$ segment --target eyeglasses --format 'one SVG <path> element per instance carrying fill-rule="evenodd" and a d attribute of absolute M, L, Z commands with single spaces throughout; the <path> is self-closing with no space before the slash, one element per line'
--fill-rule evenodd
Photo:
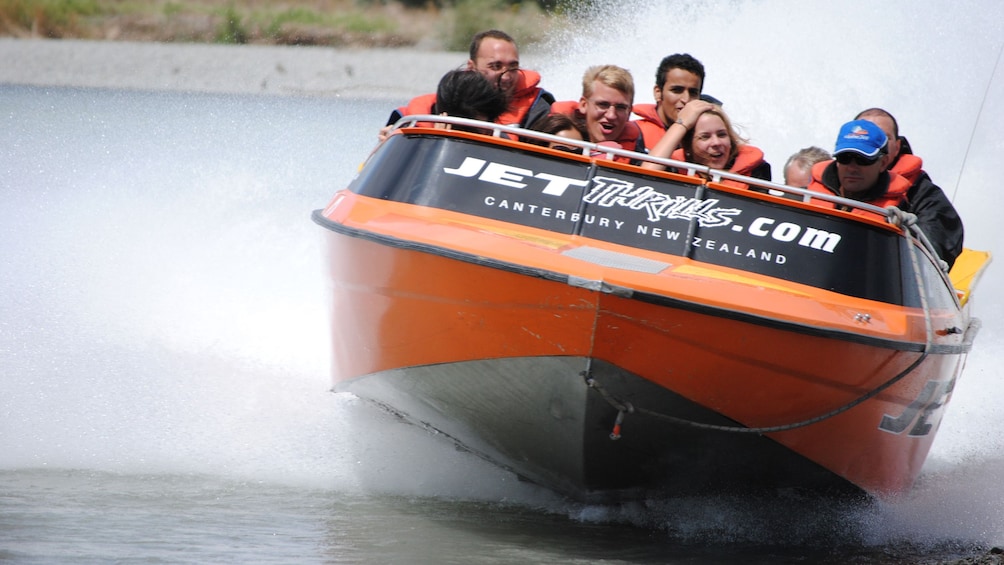
<path fill-rule="evenodd" d="M 600 101 L 596 102 L 589 100 L 595 107 L 605 113 L 611 108 L 614 108 L 615 112 L 620 113 L 626 113 L 630 112 L 632 108 L 630 105 L 621 103 L 616 104 L 606 101 Z"/>
<path fill-rule="evenodd" d="M 868 158 L 857 153 L 845 152 L 846 153 L 841 153 L 835 156 L 835 160 L 840 164 L 847 165 L 853 162 L 859 166 L 870 166 L 874 164 L 882 157 L 881 153 L 872 158 Z"/>

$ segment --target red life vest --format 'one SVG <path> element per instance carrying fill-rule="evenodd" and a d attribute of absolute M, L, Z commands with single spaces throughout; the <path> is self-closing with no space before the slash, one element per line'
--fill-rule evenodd
<path fill-rule="evenodd" d="M 570 117 L 582 119 L 583 117 L 579 111 L 580 101 L 566 100 L 564 101 L 557 101 L 551 104 L 551 109 L 552 113 L 564 114 Z"/>
<path fill-rule="evenodd" d="M 507 111 L 498 118 L 495 123 L 506 125 L 520 125 L 535 102 L 542 92 L 538 85 L 540 80 L 540 75 L 536 71 L 520 69 L 519 80 L 510 100 Z M 397 109 L 398 114 L 402 116 L 421 114 L 434 114 L 436 98 L 435 92 L 414 97 L 408 104 Z"/>
<path fill-rule="evenodd" d="M 764 154 L 762 150 L 752 145 L 745 144 L 738 146 L 738 151 L 728 172 L 749 176 L 753 173 L 754 170 L 764 162 Z M 727 179 L 721 179 L 721 184 L 738 188 L 748 188 L 747 184 Z M 683 148 L 678 148 L 671 154 L 671 159 L 681 161 L 686 161 L 685 152 Z"/>
<path fill-rule="evenodd" d="M 398 110 L 402 116 L 410 115 L 431 114 L 435 113 L 434 108 L 436 97 L 435 92 L 418 96 L 409 101 L 407 105 L 400 108 Z"/>
<path fill-rule="evenodd" d="M 659 115 L 655 104 L 637 104 L 633 106 L 633 111 L 640 119 L 632 121 L 638 125 L 642 132 L 646 148 L 650 150 L 654 147 L 665 133 L 668 128 Z"/>
<path fill-rule="evenodd" d="M 861 201 L 881 208 L 891 206 L 900 206 L 907 201 L 907 193 L 912 184 L 908 179 L 894 172 L 888 171 L 889 181 L 885 191 L 880 195 L 869 200 Z M 817 163 L 812 168 L 812 180 L 807 188 L 812 191 L 824 194 L 835 195 L 840 195 L 827 186 L 823 181 L 827 168 L 835 165 L 834 159 Z M 885 214 L 878 214 L 858 208 L 853 208 L 852 213 L 874 218 L 886 219 Z M 810 203 L 826 208 L 837 208 L 836 204 L 827 200 L 812 199 Z"/>
<path fill-rule="evenodd" d="M 412 115 L 432 114 L 436 113 L 434 108 L 436 96 L 433 92 L 415 97 L 408 102 L 408 104 L 397 109 L 396 113 L 398 118 L 392 117 L 392 123 L 397 121 L 400 117 Z M 421 127 L 430 127 L 433 125 L 429 122 L 419 122 L 414 125 Z"/>
<path fill-rule="evenodd" d="M 520 68 L 519 78 L 511 97 L 507 111 L 497 119 L 496 123 L 507 125 L 530 125 L 523 122 L 528 112 L 542 92 L 539 86 L 541 76 L 535 71 Z"/>
<path fill-rule="evenodd" d="M 904 177 L 911 182 L 911 185 L 916 182 L 918 177 L 923 173 L 923 162 L 921 158 L 912 154 L 901 154 L 889 171 Z"/>
<path fill-rule="evenodd" d="M 616 144 L 619 148 L 631 151 L 640 152 L 645 152 L 644 140 L 641 130 L 636 122 L 628 121 L 617 139 L 593 143 L 600 143 L 612 145 Z M 567 115 L 585 124 L 585 117 L 579 110 L 579 101 L 557 101 L 551 104 L 552 113 L 559 113 Z M 614 156 L 614 161 L 628 163 L 632 161 L 628 158 L 619 156 Z M 598 156 L 603 154 L 601 152 L 595 155 Z"/>

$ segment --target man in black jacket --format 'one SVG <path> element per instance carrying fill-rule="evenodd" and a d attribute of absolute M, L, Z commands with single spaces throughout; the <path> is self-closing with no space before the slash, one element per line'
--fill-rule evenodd
<path fill-rule="evenodd" d="M 870 108 L 859 113 L 855 119 L 865 119 L 879 126 L 888 137 L 888 147 L 890 162 L 887 169 L 906 178 L 912 183 L 907 193 L 909 211 L 916 215 L 918 224 L 926 235 L 941 258 L 951 267 L 963 248 L 964 231 L 962 221 L 954 207 L 942 189 L 936 185 L 922 168 L 923 164 L 922 160 L 913 154 L 906 138 L 899 136 L 897 121 L 888 111 L 878 108 Z"/>

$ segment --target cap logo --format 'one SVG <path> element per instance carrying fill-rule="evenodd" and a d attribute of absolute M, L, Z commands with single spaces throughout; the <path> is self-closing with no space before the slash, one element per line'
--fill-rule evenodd
<path fill-rule="evenodd" d="M 847 123 L 842 126 L 835 145 L 834 155 L 850 150 L 870 158 L 878 154 L 887 142 L 886 137 L 883 131 L 871 122 L 864 120 L 857 120 Z"/>
<path fill-rule="evenodd" d="M 861 126 L 855 125 L 849 133 L 845 135 L 845 139 L 869 139 L 870 136 L 868 131 Z"/>

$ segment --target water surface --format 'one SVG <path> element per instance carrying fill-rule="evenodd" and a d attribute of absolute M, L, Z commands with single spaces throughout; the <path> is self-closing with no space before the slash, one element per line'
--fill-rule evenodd
<path fill-rule="evenodd" d="M 13 87 L 0 85 L 0 454 L 0 558 L 18 562 L 70 562 L 593 563 L 913 562 L 973 553 L 1004 543 L 1003 428 L 1000 421 L 1002 340 L 1001 276 L 993 265 L 978 289 L 977 312 L 985 323 L 917 487 L 902 500 L 843 507 L 783 496 L 769 500 L 722 498 L 655 500 L 615 507 L 578 505 L 536 488 L 352 398 L 328 392 L 328 309 L 318 230 L 308 217 L 351 179 L 389 111 L 387 102 Z M 783 3 L 709 3 L 668 41 L 642 8 L 606 21 L 607 30 L 625 27 L 669 52 L 691 50 L 709 66 L 709 86 L 779 168 L 787 154 L 813 142 L 827 147 L 840 124 L 864 106 L 883 105 L 893 110 L 935 179 L 953 195 L 967 226 L 967 244 L 992 249 L 1001 240 L 996 175 L 1004 127 L 1004 87 L 991 58 L 975 58 L 963 53 L 996 53 L 1003 18 L 988 18 L 980 5 L 961 3 L 947 20 L 970 31 L 964 35 L 916 9 L 909 31 L 876 28 L 898 16 L 898 3 L 798 11 L 794 23 L 825 18 L 863 44 L 848 48 L 857 76 L 824 70 L 803 43 L 827 53 L 851 40 L 827 30 L 800 40 L 762 33 Z M 553 59 L 543 75 L 559 97 L 574 97 L 582 66 L 616 52 L 642 78 L 659 58 L 598 36 L 576 49 L 583 61 Z M 764 57 L 756 72 L 737 69 L 736 47 L 715 34 L 728 21 L 733 39 Z M 915 33 L 920 29 L 945 29 L 937 51 Z"/>

